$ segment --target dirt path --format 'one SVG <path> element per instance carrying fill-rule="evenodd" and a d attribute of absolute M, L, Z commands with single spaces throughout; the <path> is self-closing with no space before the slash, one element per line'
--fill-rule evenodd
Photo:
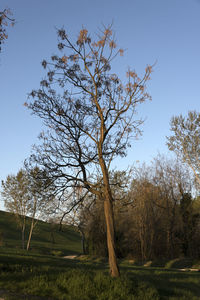
<path fill-rule="evenodd" d="M 78 256 L 76 255 L 68 255 L 70 256 L 65 256 L 62 258 L 69 259 L 74 259 Z"/>

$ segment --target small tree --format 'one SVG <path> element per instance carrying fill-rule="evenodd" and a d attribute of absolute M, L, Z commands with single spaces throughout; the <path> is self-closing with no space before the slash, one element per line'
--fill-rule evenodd
<path fill-rule="evenodd" d="M 200 184 L 200 113 L 193 111 L 189 111 L 187 117 L 183 117 L 182 115 L 173 117 L 171 121 L 171 130 L 174 134 L 169 137 L 167 137 L 168 141 L 167 143 L 169 150 L 174 151 L 184 162 L 188 164 L 194 173 L 198 184 Z"/>
<path fill-rule="evenodd" d="M 116 156 L 124 157 L 129 146 L 130 138 L 137 136 L 140 132 L 139 127 L 143 121 L 135 118 L 137 105 L 150 98 L 146 91 L 146 82 L 150 79 L 151 67 L 147 66 L 144 76 L 141 80 L 134 70 L 127 70 L 127 81 L 124 85 L 117 75 L 111 72 L 111 63 L 118 54 L 123 56 L 123 50 L 117 48 L 110 26 L 102 30 L 93 40 L 86 29 L 82 29 L 74 43 L 68 36 L 64 29 L 58 30 L 59 43 L 58 47 L 62 54 L 52 56 L 51 62 L 43 61 L 42 65 L 47 71 L 47 77 L 41 81 L 41 89 L 33 90 L 31 95 L 35 101 L 26 105 L 37 115 L 43 119 L 49 130 L 46 134 L 42 134 L 43 145 L 37 148 L 33 160 L 46 168 L 59 187 L 63 186 L 63 189 L 80 187 L 84 191 L 98 195 L 103 200 L 107 232 L 107 243 L 111 276 L 119 276 L 115 250 L 115 241 L 113 207 L 113 197 L 109 180 L 109 171 L 111 163 Z M 96 174 L 100 175 L 101 181 L 96 181 Z"/>
<path fill-rule="evenodd" d="M 2 186 L 3 190 L 1 194 L 4 199 L 4 204 L 6 209 L 10 212 L 14 213 L 16 217 L 16 219 L 21 229 L 22 239 L 22 249 L 24 249 L 25 243 L 25 239 L 26 217 L 30 209 L 30 198 L 28 190 L 28 179 L 26 175 L 24 170 L 21 169 L 17 174 L 15 177 L 15 175 L 11 175 L 7 176 L 6 180 L 2 182 Z"/>
<path fill-rule="evenodd" d="M 27 216 L 31 217 L 31 221 L 28 239 L 26 249 L 29 250 L 33 230 L 36 225 L 38 220 L 34 219 L 46 210 L 50 202 L 52 202 L 53 198 L 52 190 L 53 186 L 49 187 L 48 183 L 48 179 L 45 174 L 45 172 L 43 172 L 37 168 L 34 168 L 29 171 L 22 169 L 18 172 L 16 176 L 12 175 L 7 176 L 6 181 L 2 181 L 2 186 L 3 188 L 2 195 L 4 199 L 4 203 L 7 210 L 15 214 L 17 221 L 21 229 L 22 235 L 22 247 L 24 250 L 25 244 L 25 232 L 27 220 Z"/>

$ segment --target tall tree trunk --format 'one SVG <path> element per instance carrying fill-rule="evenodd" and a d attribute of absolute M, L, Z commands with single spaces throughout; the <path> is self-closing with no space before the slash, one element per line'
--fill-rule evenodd
<path fill-rule="evenodd" d="M 107 245 L 108 249 L 109 261 L 110 273 L 112 277 L 119 277 L 120 274 L 117 262 L 115 246 L 115 234 L 114 225 L 113 208 L 112 203 L 110 200 L 108 195 L 104 195 L 106 196 L 106 199 L 104 201 L 104 212 L 106 221 L 107 239 Z"/>
<path fill-rule="evenodd" d="M 110 273 L 112 277 L 119 277 L 120 275 L 119 269 L 118 267 L 116 254 L 115 243 L 115 234 L 114 221 L 113 204 L 112 193 L 110 188 L 108 171 L 104 161 L 102 157 L 100 156 L 99 162 L 100 162 L 101 169 L 103 174 L 104 192 L 104 198 L 105 196 L 104 203 L 104 211 L 106 223 L 107 239 L 107 244 L 109 260 Z"/>

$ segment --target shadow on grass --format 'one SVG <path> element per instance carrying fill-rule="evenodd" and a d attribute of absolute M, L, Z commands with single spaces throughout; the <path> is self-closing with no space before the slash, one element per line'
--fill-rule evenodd
<path fill-rule="evenodd" d="M 34 280 L 39 280 L 41 276 L 43 281 L 52 284 L 63 274 L 77 271 L 79 274 L 84 273 L 88 274 L 102 272 L 108 275 L 108 264 L 104 262 L 90 259 L 86 260 L 76 259 L 68 259 L 36 254 L 29 254 L 21 252 L 17 254 L 11 253 L 0 253 L 0 287 L 1 289 L 5 288 L 11 291 L 20 292 L 22 287 L 20 282 L 27 286 Z M 132 282 L 144 282 L 157 289 L 162 300 L 163 299 L 200 299 L 200 272 L 183 272 L 172 269 L 167 269 L 152 267 L 146 267 L 133 266 L 129 264 L 124 265 L 123 262 L 120 266 L 122 275 L 126 273 Z"/>
<path fill-rule="evenodd" d="M 180 297 L 186 297 L 187 300 L 187 295 L 190 295 L 190 299 L 192 299 L 191 296 L 198 297 L 195 299 L 200 299 L 200 273 L 198 272 L 192 273 L 194 272 L 184 272 L 172 269 L 152 268 L 137 267 L 129 266 L 121 266 L 122 270 L 128 273 L 130 278 L 137 278 L 138 281 L 142 281 L 147 282 L 156 287 L 162 299 L 167 299 L 170 297 L 179 297 L 178 299 L 182 299 Z"/>

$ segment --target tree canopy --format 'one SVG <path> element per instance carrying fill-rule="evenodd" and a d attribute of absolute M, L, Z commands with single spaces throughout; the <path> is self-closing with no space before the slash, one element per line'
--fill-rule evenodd
<path fill-rule="evenodd" d="M 185 117 L 181 115 L 179 116 L 174 116 L 171 121 L 171 130 L 173 134 L 167 138 L 168 140 L 167 144 L 170 150 L 175 152 L 182 160 L 190 166 L 195 175 L 198 184 L 200 184 L 200 113 L 193 111 L 189 111 L 187 116 Z"/>

